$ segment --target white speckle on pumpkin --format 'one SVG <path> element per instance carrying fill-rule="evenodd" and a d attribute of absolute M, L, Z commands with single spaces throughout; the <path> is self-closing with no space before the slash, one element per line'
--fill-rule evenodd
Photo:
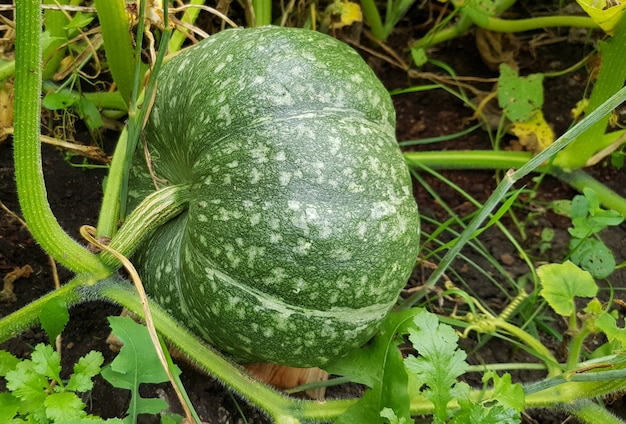
<path fill-rule="evenodd" d="M 279 183 L 283 186 L 287 186 L 289 183 L 291 179 L 292 175 L 292 173 L 283 171 L 281 171 L 279 175 Z"/>
<path fill-rule="evenodd" d="M 357 74 L 351 74 L 350 76 L 350 80 L 355 83 L 360 84 L 363 82 L 363 78 L 361 75 Z"/>
<path fill-rule="evenodd" d="M 207 216 L 203 214 L 198 214 L 197 213 L 196 218 L 199 222 L 208 222 L 208 220 L 209 220 Z"/>
<path fill-rule="evenodd" d="M 269 239 L 270 243 L 275 244 L 277 244 L 283 241 L 283 238 L 281 234 L 279 233 L 270 233 L 270 237 Z"/>
<path fill-rule="evenodd" d="M 250 217 L 249 221 L 251 226 L 255 226 L 261 222 L 262 215 L 259 213 L 253 213 L 255 214 L 251 214 Z"/>
<path fill-rule="evenodd" d="M 307 207 L 305 210 L 306 217 L 308 221 L 317 220 L 319 217 L 317 210 L 313 207 Z"/>
<path fill-rule="evenodd" d="M 297 244 L 292 250 L 295 254 L 300 255 L 307 255 L 311 247 L 311 242 L 301 238 L 299 238 L 297 242 Z"/>
<path fill-rule="evenodd" d="M 239 162 L 236 160 L 234 161 L 232 161 L 226 164 L 226 168 L 227 167 L 231 169 L 237 168 L 239 166 Z"/>
<path fill-rule="evenodd" d="M 375 202 L 372 206 L 370 210 L 370 215 L 372 219 L 379 219 L 396 213 L 396 208 L 388 202 Z"/>
<path fill-rule="evenodd" d="M 343 248 L 339 248 L 332 251 L 331 254 L 333 257 L 340 261 L 348 261 L 353 258 L 353 253 L 348 250 L 349 249 Z"/>
<path fill-rule="evenodd" d="M 256 184 L 259 182 L 262 175 L 262 173 L 256 168 L 252 168 L 250 172 L 250 184 Z"/>
<path fill-rule="evenodd" d="M 220 108 L 217 115 L 217 118 L 223 120 L 224 122 L 224 126 L 228 126 L 231 125 L 232 119 L 232 117 L 230 111 L 230 106 L 227 104 L 223 104 Z"/>
<path fill-rule="evenodd" d="M 251 246 L 247 249 L 247 267 L 252 268 L 257 257 L 261 257 L 265 255 L 265 247 Z"/>

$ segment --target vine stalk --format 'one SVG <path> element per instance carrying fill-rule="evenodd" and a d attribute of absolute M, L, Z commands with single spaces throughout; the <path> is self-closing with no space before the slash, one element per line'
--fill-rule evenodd
<path fill-rule="evenodd" d="M 60 226 L 49 205 L 42 169 L 42 161 L 40 145 L 40 121 L 42 73 L 42 53 L 41 30 L 42 20 L 40 0 L 23 0 L 16 3 L 16 38 L 15 113 L 16 119 L 14 125 L 14 151 L 17 191 L 23 215 L 30 231 L 41 247 L 56 260 L 69 269 L 78 273 L 92 273 L 104 275 L 109 273 L 108 268 L 95 256 L 69 236 Z"/>

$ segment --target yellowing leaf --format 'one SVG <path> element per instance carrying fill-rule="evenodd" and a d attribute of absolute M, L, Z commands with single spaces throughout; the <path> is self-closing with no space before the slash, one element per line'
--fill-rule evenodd
<path fill-rule="evenodd" d="M 351 25 L 356 22 L 362 22 L 362 12 L 359 4 L 345 0 L 343 1 L 336 1 L 327 8 L 326 12 L 332 16 L 330 27 L 336 29 Z"/>
<path fill-rule="evenodd" d="M 597 24 L 607 33 L 612 35 L 614 29 L 626 9 L 626 3 L 622 4 L 618 1 L 612 0 L 577 0 L 577 2 L 592 19 Z"/>
<path fill-rule="evenodd" d="M 553 130 L 548 124 L 545 119 L 542 112 L 539 109 L 528 121 L 522 122 L 514 122 L 509 130 L 518 138 L 521 145 L 528 151 L 535 153 L 539 153 L 551 144 L 555 138 Z"/>

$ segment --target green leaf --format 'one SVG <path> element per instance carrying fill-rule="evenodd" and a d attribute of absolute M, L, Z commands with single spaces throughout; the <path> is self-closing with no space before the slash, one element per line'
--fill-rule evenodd
<path fill-rule="evenodd" d="M 79 10 L 72 19 L 64 28 L 66 30 L 76 29 L 80 29 L 85 27 L 95 18 L 90 15 L 84 15 Z"/>
<path fill-rule="evenodd" d="M 418 358 L 411 355 L 405 359 L 406 368 L 416 376 L 420 387 L 426 387 L 422 391 L 423 395 L 434 404 L 434 419 L 439 422 L 444 422 L 450 417 L 446 404 L 455 398 L 453 390 L 458 377 L 466 372 L 468 365 L 465 361 L 466 355 L 464 351 L 457 349 L 458 337 L 451 326 L 440 323 L 436 315 L 423 311 L 416 315 L 414 321 L 418 329 L 409 329 L 409 339 L 419 354 Z"/>
<path fill-rule="evenodd" d="M 617 211 L 611 210 L 607 210 L 597 209 L 592 215 L 589 219 L 589 225 L 593 228 L 597 228 L 599 232 L 600 230 L 610 226 L 615 226 L 619 225 L 624 221 L 624 217 Z"/>
<path fill-rule="evenodd" d="M 511 380 L 511 374 L 505 373 L 501 378 L 495 371 L 488 371 L 483 377 L 483 382 L 487 383 L 489 380 L 493 380 L 493 392 L 490 398 L 496 400 L 505 407 L 510 408 L 518 412 L 522 412 L 524 410 L 525 400 L 524 390 L 521 384 L 513 384 Z"/>
<path fill-rule="evenodd" d="M 410 409 L 410 399 L 408 395 L 408 376 L 398 346 L 412 324 L 413 318 L 421 310 L 416 308 L 388 315 L 379 332 L 368 346 L 354 351 L 350 354 L 324 367 L 325 370 L 333 374 L 348 376 L 354 381 L 370 386 L 358 402 L 346 411 L 336 422 L 341 423 L 378 423 L 383 421 L 380 412 L 386 408 L 391 408 L 400 420 L 404 418 L 407 422 L 411 422 Z"/>
<path fill-rule="evenodd" d="M 500 404 L 496 404 L 490 407 L 486 407 L 485 403 L 473 402 L 466 398 L 461 398 L 459 401 L 460 409 L 450 421 L 450 424 L 473 424 L 477 423 L 484 424 L 520 424 L 520 414 L 512 408 L 506 408 Z"/>
<path fill-rule="evenodd" d="M 601 279 L 609 276 L 616 269 L 616 263 L 612 251 L 601 240 L 588 238 L 583 240 L 575 239 L 571 239 L 570 246 L 573 250 L 570 258 L 573 263 L 580 266 L 583 270 L 587 271 L 595 278 Z"/>
<path fill-rule="evenodd" d="M 59 354 L 49 345 L 41 343 L 39 343 L 35 348 L 31 356 L 34 371 L 43 376 L 58 383 L 62 382 L 60 377 L 61 367 Z"/>
<path fill-rule="evenodd" d="M 559 315 L 566 316 L 571 315 L 575 310 L 574 297 L 585 297 L 590 298 L 596 295 L 598 288 L 590 273 L 581 269 L 570 261 L 560 264 L 551 264 L 540 266 L 537 271 L 542 287 L 540 294 Z"/>
<path fill-rule="evenodd" d="M 14 396 L 10 393 L 0 393 L 0 422 L 5 423 L 11 423 L 18 411 L 20 406 L 20 401 Z"/>
<path fill-rule="evenodd" d="M 70 419 L 76 418 L 80 418 L 86 415 L 85 411 L 83 409 L 85 406 L 81 400 L 75 393 L 69 392 L 63 392 L 61 393 L 53 393 L 47 396 L 44 402 L 47 418 L 54 422 L 63 423 Z"/>
<path fill-rule="evenodd" d="M 50 387 L 48 379 L 34 371 L 33 361 L 25 360 L 18 363 L 14 370 L 8 372 L 5 377 L 7 382 L 6 386 L 20 402 L 20 413 L 32 415 L 36 421 L 41 422 L 45 419 L 45 408 L 43 403 L 47 395 L 46 390 Z"/>
<path fill-rule="evenodd" d="M 140 414 L 146 413 L 155 414 L 169 408 L 166 402 L 158 398 L 149 399 L 140 397 L 139 386 L 144 383 L 159 383 L 168 381 L 168 377 L 159 360 L 147 330 L 145 326 L 138 324 L 128 317 L 109 317 L 109 322 L 114 334 L 122 341 L 123 345 L 118 355 L 111 364 L 103 369 L 101 374 L 113 387 L 123 388 L 131 391 L 131 400 L 128 412 L 130 417 L 135 417 Z M 177 367 L 173 372 L 181 373 Z"/>
<path fill-rule="evenodd" d="M 50 345 L 54 345 L 57 336 L 61 334 L 69 320 L 69 314 L 67 304 L 63 299 L 55 298 L 44 304 L 39 316 L 42 328 L 45 330 L 49 338 Z"/>
<path fill-rule="evenodd" d="M 94 130 L 100 128 L 104 125 L 100 112 L 97 106 L 92 102 L 83 96 L 79 98 L 78 106 L 78 110 L 79 114 L 86 124 L 90 130 Z"/>
<path fill-rule="evenodd" d="M 498 101 L 500 106 L 504 111 L 507 117 L 513 122 L 528 122 L 536 112 L 541 110 L 543 103 L 543 74 L 533 74 L 526 77 L 522 77 L 518 76 L 517 72 L 504 63 L 500 67 L 500 76 L 498 80 Z"/>
<path fill-rule="evenodd" d="M 0 349 L 0 377 L 4 377 L 9 371 L 13 370 L 20 361 L 21 360 L 17 358 L 10 353 Z"/>
<path fill-rule="evenodd" d="M 407 420 L 403 417 L 399 419 L 392 409 L 385 407 L 380 413 L 381 417 L 386 419 L 389 424 L 407 424 Z"/>
<path fill-rule="evenodd" d="M 621 328 L 617 326 L 617 322 L 615 318 L 606 312 L 599 315 L 595 321 L 595 327 L 600 330 L 604 332 L 606 336 L 609 341 L 617 341 L 622 344 L 622 349 L 626 348 L 626 328 Z"/>
<path fill-rule="evenodd" d="M 85 392 L 91 390 L 93 387 L 93 383 L 92 378 L 101 372 L 101 366 L 104 361 L 104 358 L 101 352 L 96 351 L 92 351 L 80 358 L 74 366 L 74 373 L 71 375 L 65 389 L 77 392 Z"/>
<path fill-rule="evenodd" d="M 569 210 L 569 217 L 573 219 L 574 218 L 583 218 L 587 217 L 588 213 L 589 213 L 588 202 L 586 197 L 582 195 L 575 195 L 571 202 L 571 206 Z"/>
<path fill-rule="evenodd" d="M 417 49 L 411 49 L 411 55 L 413 60 L 417 67 L 421 67 L 422 66 L 428 62 L 428 58 L 425 49 L 421 48 Z"/>
<path fill-rule="evenodd" d="M 51 110 L 65 110 L 69 108 L 75 104 L 77 100 L 76 96 L 73 96 L 70 91 L 63 90 L 63 91 L 53 92 L 47 93 L 43 100 L 43 105 L 46 109 Z"/>

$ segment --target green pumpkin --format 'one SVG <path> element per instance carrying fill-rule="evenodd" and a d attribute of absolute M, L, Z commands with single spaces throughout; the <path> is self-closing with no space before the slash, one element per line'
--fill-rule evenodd
<path fill-rule="evenodd" d="M 292 28 L 267 27 L 225 30 L 184 51 L 165 64 L 158 77 L 158 90 L 144 133 L 155 177 L 170 184 L 189 184 L 189 203 L 186 211 L 160 228 L 143 244 L 133 258 L 149 295 L 192 331 L 239 361 L 266 361 L 300 367 L 319 366 L 367 342 L 392 307 L 410 274 L 418 252 L 419 222 L 410 177 L 395 138 L 395 112 L 388 93 L 365 62 L 348 46 L 322 33 Z M 131 207 L 154 187 L 140 147 L 131 176 Z"/>

